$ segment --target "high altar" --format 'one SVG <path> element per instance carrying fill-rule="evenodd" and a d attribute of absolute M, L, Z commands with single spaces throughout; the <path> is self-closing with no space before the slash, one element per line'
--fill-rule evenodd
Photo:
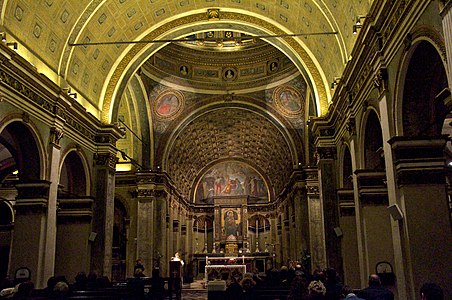
<path fill-rule="evenodd" d="M 242 278 L 245 272 L 265 272 L 273 267 L 273 257 L 270 253 L 257 251 L 251 253 L 250 244 L 248 237 L 248 218 L 247 197 L 215 197 L 214 202 L 213 241 L 212 253 L 203 252 L 193 255 L 195 274 L 199 277 L 204 274 L 206 281 L 217 279 L 221 279 L 229 281 L 234 277 L 239 280 Z M 259 245 L 256 245 L 257 250 Z"/>

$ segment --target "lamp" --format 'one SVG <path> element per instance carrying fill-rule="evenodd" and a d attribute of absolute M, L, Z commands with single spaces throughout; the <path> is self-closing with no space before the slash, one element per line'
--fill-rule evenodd
<path fill-rule="evenodd" d="M 333 82 L 331 84 L 331 90 L 334 90 L 340 81 L 340 77 L 334 77 Z"/>
<path fill-rule="evenodd" d="M 4 42 L 6 42 L 6 33 L 4 32 L 0 32 L 1 41 Z"/>
<path fill-rule="evenodd" d="M 18 43 L 16 42 L 10 42 L 5 44 L 7 45 L 7 46 L 15 50 L 19 49 L 18 48 Z"/>
<path fill-rule="evenodd" d="M 355 19 L 355 24 L 353 26 L 353 34 L 357 34 L 357 29 L 362 27 L 363 25 L 361 21 L 362 20 L 367 18 L 367 16 L 357 16 Z"/>
<path fill-rule="evenodd" d="M 77 93 L 73 92 L 75 93 L 69 93 L 69 96 L 74 97 L 72 98 L 77 99 Z"/>
<path fill-rule="evenodd" d="M 356 24 L 354 25 L 353 26 L 353 34 L 356 35 L 357 33 L 357 29 L 362 27 L 362 25 L 358 25 Z"/>

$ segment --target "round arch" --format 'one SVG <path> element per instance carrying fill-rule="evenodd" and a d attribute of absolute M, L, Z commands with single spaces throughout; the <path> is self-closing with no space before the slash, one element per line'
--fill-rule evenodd
<path fill-rule="evenodd" d="M 396 79 L 394 95 L 396 95 L 394 103 L 394 110 L 395 130 L 397 135 L 407 135 L 406 129 L 408 125 L 403 123 L 410 123 L 402 117 L 407 116 L 407 97 L 414 97 L 413 95 L 409 96 L 408 92 L 410 87 L 414 87 L 423 88 L 431 105 L 435 97 L 441 88 L 436 88 L 436 93 L 433 86 L 430 86 L 430 92 L 427 92 L 426 87 L 422 82 L 422 78 L 416 78 L 415 68 L 421 68 L 422 77 L 426 77 L 424 71 L 428 71 L 429 80 L 437 84 L 440 76 L 447 86 L 447 79 L 445 61 L 446 63 L 446 52 L 444 43 L 441 37 L 434 31 L 424 26 L 422 26 L 415 29 L 411 35 L 412 39 L 411 44 L 400 61 L 398 72 L 399 76 Z M 424 130 L 417 128 L 418 131 L 427 131 L 433 128 L 426 128 L 435 126 L 434 123 L 442 124 L 440 120 L 430 120 L 434 116 L 430 116 L 419 121 L 428 123 L 424 125 Z M 416 115 L 424 110 L 414 106 L 412 113 Z M 437 106 L 432 109 L 442 109 Z M 424 105 L 428 105 L 424 100 Z M 411 122 L 416 124 L 416 121 Z"/>
<path fill-rule="evenodd" d="M 64 191 L 72 195 L 85 196 L 90 194 L 91 187 L 90 172 L 86 157 L 82 151 L 76 146 L 71 146 L 65 150 L 60 162 L 59 173 L 60 174 L 59 179 L 60 180 L 59 184 L 66 188 Z"/>
<path fill-rule="evenodd" d="M 339 154 L 340 159 L 339 163 L 340 175 L 340 187 L 343 188 L 352 188 L 353 186 L 353 181 L 351 177 L 353 175 L 353 171 L 351 153 L 350 149 L 349 144 L 345 143 L 343 143 L 340 149 Z"/>
<path fill-rule="evenodd" d="M 228 11 L 224 7 L 225 11 L 220 12 L 222 17 L 220 21 L 208 22 L 205 11 L 197 11 L 190 15 L 185 15 L 174 19 L 156 28 L 151 29 L 141 40 L 176 39 L 193 33 L 194 28 L 198 31 L 227 29 L 228 30 L 236 30 L 254 35 L 287 34 L 282 30 L 267 20 L 236 11 Z M 139 43 L 129 47 L 122 59 L 114 66 L 114 70 L 109 75 L 101 94 L 101 120 L 105 123 L 111 123 L 113 116 L 119 98 L 125 88 L 129 79 L 145 60 L 165 45 L 160 43 L 149 45 Z M 294 62 L 308 83 L 313 83 L 312 88 L 320 115 L 324 115 L 327 111 L 331 97 L 327 80 L 320 67 L 307 48 L 299 38 L 291 37 L 283 37 L 266 41 L 275 46 Z"/>
<path fill-rule="evenodd" d="M 23 115 L 11 114 L 0 121 L 0 141 L 8 149 L 15 161 L 19 175 L 20 180 L 27 181 L 40 180 L 46 177 L 46 164 L 46 152 L 38 130 L 34 124 L 29 119 L 25 123 Z"/>
<path fill-rule="evenodd" d="M 371 109 L 367 111 L 363 124 L 363 134 L 362 139 L 363 143 L 362 145 L 363 165 L 365 169 L 380 169 L 384 168 L 383 155 L 383 142 L 381 126 L 379 116 L 376 110 Z"/>

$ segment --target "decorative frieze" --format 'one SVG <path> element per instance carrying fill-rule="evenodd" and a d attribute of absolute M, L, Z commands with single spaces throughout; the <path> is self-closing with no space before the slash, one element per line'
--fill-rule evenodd
<path fill-rule="evenodd" d="M 336 148 L 334 147 L 317 147 L 316 150 L 318 157 L 320 160 L 325 159 L 335 159 L 336 157 Z"/>

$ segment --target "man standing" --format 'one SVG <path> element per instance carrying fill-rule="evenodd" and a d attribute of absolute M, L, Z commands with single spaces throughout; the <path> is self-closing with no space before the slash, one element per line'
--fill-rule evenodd
<path fill-rule="evenodd" d="M 375 274 L 373 274 L 369 276 L 369 287 L 366 288 L 357 293 L 357 297 L 363 298 L 367 300 L 394 300 L 394 294 L 388 289 L 382 286 L 381 283 L 379 276 Z"/>

